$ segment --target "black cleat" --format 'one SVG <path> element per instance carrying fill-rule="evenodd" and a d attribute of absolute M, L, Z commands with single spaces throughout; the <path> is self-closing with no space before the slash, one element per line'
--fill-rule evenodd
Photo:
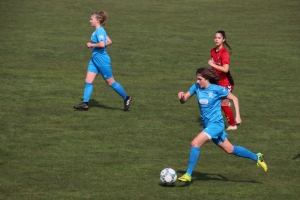
<path fill-rule="evenodd" d="M 124 99 L 124 111 L 127 111 L 129 109 L 131 101 L 132 101 L 132 97 L 128 96 L 127 96 L 125 101 Z"/>
<path fill-rule="evenodd" d="M 88 110 L 89 108 L 89 106 L 85 103 L 84 102 L 80 104 L 74 106 L 74 109 L 81 110 Z"/>

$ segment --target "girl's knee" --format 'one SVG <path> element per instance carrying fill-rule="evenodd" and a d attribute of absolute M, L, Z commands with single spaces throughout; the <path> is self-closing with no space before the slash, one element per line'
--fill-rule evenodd
<path fill-rule="evenodd" d="M 193 140 L 190 144 L 191 147 L 200 147 L 204 144 L 202 142 L 196 141 Z"/>
<path fill-rule="evenodd" d="M 228 154 L 232 154 L 233 152 L 233 148 L 231 147 L 226 147 L 228 148 L 223 148 L 224 151 Z"/>
<path fill-rule="evenodd" d="M 197 146 L 197 142 L 196 142 L 193 140 L 190 144 L 191 147 L 196 147 Z"/>
<path fill-rule="evenodd" d="M 233 151 L 231 150 L 223 150 L 228 154 L 232 154 Z"/>

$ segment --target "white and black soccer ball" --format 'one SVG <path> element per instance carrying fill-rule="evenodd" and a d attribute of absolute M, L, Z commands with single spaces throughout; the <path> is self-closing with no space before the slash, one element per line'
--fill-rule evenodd
<path fill-rule="evenodd" d="M 166 168 L 162 170 L 160 174 L 160 179 L 162 182 L 162 183 L 166 184 L 170 184 L 174 183 L 177 179 L 177 175 L 174 169 L 170 168 Z"/>

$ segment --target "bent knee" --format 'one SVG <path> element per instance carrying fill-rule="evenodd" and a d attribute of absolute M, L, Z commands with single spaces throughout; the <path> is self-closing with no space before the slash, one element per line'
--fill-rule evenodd
<path fill-rule="evenodd" d="M 194 141 L 193 140 L 190 144 L 191 147 L 200 147 L 204 144 L 202 142 Z"/>
<path fill-rule="evenodd" d="M 233 152 L 233 148 L 227 148 L 223 149 L 227 154 L 232 154 Z"/>
<path fill-rule="evenodd" d="M 198 146 L 197 143 L 198 142 L 192 141 L 190 144 L 191 147 L 195 147 Z"/>

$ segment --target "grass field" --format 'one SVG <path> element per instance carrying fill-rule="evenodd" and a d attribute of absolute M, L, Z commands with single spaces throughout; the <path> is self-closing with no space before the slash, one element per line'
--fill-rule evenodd
<path fill-rule="evenodd" d="M 1 103 L 0 120 L 0 199 L 10 200 L 55 199 L 206 199 L 298 199 L 300 194 L 300 141 L 299 104 L 300 84 L 299 80 L 300 46 L 299 34 L 300 30 L 300 2 L 296 0 L 235 1 L 225 0 L 170 0 L 166 1 L 148 0 L 81 1 L 77 0 L 49 1 L 27 0 L 0 0 L 0 97 Z M 243 146 L 255 152 L 264 152 L 269 171 L 265 173 L 252 161 L 225 154 L 211 142 L 201 147 L 201 155 L 193 175 L 193 181 L 189 186 L 176 181 L 175 187 L 164 187 L 160 184 L 159 173 L 165 167 L 173 167 L 179 176 L 185 172 L 188 160 L 190 140 L 201 130 L 198 107 L 195 97 L 183 106 L 177 101 L 177 92 L 188 90 L 195 80 L 195 72 L 198 67 L 207 66 L 210 50 L 214 45 L 213 38 L 216 31 L 222 29 L 226 31 L 228 44 L 232 47 L 231 70 L 236 83 L 234 94 L 239 97 L 243 124 L 236 131 L 228 132 L 231 143 Z M 74 111 L 72 107 L 81 102 L 86 68 L 92 52 L 84 46 L 94 30 L 89 23 L 90 13 L 106 9 L 109 16 L 105 29 L 114 43 L 107 48 L 112 60 L 115 78 L 134 99 L 129 112 L 123 112 L 123 100 L 99 77 L 94 83 L 94 91 L 88 112 Z"/>

